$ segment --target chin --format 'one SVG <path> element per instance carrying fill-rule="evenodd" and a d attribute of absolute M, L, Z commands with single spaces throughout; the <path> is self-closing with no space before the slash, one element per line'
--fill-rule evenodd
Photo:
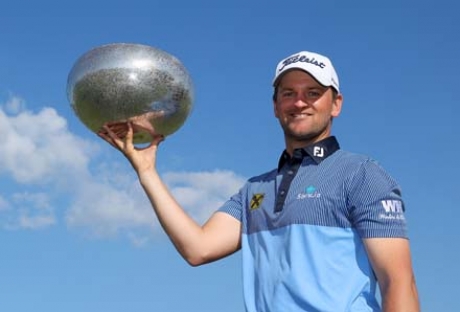
<path fill-rule="evenodd" d="M 307 133 L 301 132 L 303 133 L 295 132 L 291 132 L 287 134 L 286 133 L 286 138 L 289 138 L 290 140 L 297 141 L 311 141 L 311 140 L 316 138 L 318 136 L 316 135 L 311 133 Z"/>

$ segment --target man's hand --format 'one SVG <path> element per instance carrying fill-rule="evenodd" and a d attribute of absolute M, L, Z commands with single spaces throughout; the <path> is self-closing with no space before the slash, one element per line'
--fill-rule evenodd
<path fill-rule="evenodd" d="M 153 130 L 149 132 L 152 140 L 148 146 L 140 148 L 135 146 L 133 141 L 134 131 L 146 131 L 145 127 L 138 127 L 132 122 L 122 122 L 106 123 L 97 134 L 115 148 L 122 152 L 125 157 L 129 160 L 131 164 L 138 174 L 138 175 L 146 171 L 155 169 L 156 153 L 157 149 L 160 143 L 164 140 L 164 136 L 162 135 L 155 134 Z"/>

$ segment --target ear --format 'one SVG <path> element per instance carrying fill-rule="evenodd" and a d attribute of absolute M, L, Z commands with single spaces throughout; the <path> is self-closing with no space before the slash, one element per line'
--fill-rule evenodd
<path fill-rule="evenodd" d="M 332 104 L 331 117 L 338 117 L 341 111 L 343 101 L 343 97 L 342 94 L 337 94 L 336 98 L 333 100 Z"/>

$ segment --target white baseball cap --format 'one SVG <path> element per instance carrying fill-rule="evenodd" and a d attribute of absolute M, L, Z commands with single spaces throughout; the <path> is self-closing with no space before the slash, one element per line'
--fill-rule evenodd
<path fill-rule="evenodd" d="M 279 82 L 280 77 L 287 71 L 291 69 L 300 69 L 305 71 L 311 75 L 322 85 L 328 87 L 330 86 L 334 88 L 339 92 L 339 82 L 337 74 L 329 58 L 325 56 L 312 52 L 302 51 L 289 56 L 278 63 L 273 81 L 273 86 L 276 86 Z"/>

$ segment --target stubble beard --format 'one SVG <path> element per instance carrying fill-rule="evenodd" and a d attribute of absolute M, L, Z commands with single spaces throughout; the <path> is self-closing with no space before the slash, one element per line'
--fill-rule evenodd
<path fill-rule="evenodd" d="M 321 140 L 330 135 L 330 130 L 331 124 L 327 123 L 323 126 L 315 127 L 303 130 L 295 130 L 289 127 L 289 125 L 281 124 L 284 134 L 285 140 L 287 145 L 290 144 L 294 144 L 297 146 L 306 146 Z"/>

